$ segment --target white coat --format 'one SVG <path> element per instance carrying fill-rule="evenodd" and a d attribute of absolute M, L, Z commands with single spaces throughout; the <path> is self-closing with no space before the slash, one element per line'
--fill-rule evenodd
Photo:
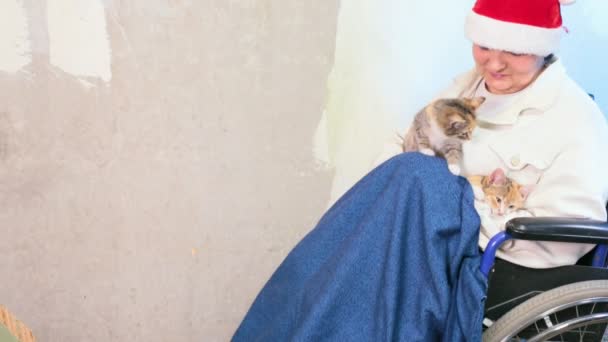
<path fill-rule="evenodd" d="M 484 113 L 484 104 L 477 111 L 479 124 L 470 140 L 463 145 L 462 175 L 487 175 L 497 168 L 503 168 L 507 176 L 525 185 L 534 185 L 526 201 L 526 209 L 533 216 L 579 217 L 606 220 L 605 206 L 608 196 L 608 125 L 604 116 L 589 95 L 568 77 L 562 64 L 559 60 L 552 64 L 529 86 L 517 94 L 501 112 Z M 542 268 L 573 264 L 594 246 L 584 244 L 526 241 L 519 240 L 500 250 L 497 256 L 505 260 L 528 267 Z M 474 69 L 455 79 L 452 85 L 438 97 L 478 96 L 483 83 Z M 490 238 L 504 228 L 504 224 L 490 224 L 493 219 L 487 211 L 479 211 L 482 223 L 479 244 L 484 249 Z M 390 157 L 385 153 L 382 159 Z"/>

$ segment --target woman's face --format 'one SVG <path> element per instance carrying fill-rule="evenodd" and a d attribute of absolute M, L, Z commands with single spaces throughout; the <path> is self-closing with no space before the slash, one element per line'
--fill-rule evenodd
<path fill-rule="evenodd" d="M 490 49 L 474 44 L 473 47 L 473 55 L 478 72 L 482 75 L 490 92 L 496 94 L 507 94 L 514 93 L 523 89 L 529 85 L 540 73 L 544 64 L 544 57 L 527 54 L 516 54 L 504 51 Z"/>

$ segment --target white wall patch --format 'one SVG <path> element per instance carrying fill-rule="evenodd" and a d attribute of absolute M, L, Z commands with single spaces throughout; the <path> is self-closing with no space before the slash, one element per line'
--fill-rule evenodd
<path fill-rule="evenodd" d="M 47 0 L 47 5 L 50 64 L 76 76 L 98 77 L 107 82 L 111 79 L 111 55 L 110 46 L 106 24 L 105 9 L 101 0 Z"/>
<path fill-rule="evenodd" d="M 11 72 L 16 72 L 31 62 L 31 48 L 28 23 L 26 12 L 22 1 L 16 0 L 0 0 L 0 23 L 2 23 L 2 29 L 0 29 L 0 71 Z"/>

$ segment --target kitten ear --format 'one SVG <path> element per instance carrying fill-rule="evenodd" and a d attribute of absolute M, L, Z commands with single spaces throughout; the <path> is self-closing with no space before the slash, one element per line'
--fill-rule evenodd
<path fill-rule="evenodd" d="M 523 186 L 520 186 L 519 191 L 522 196 L 524 200 L 528 197 L 529 193 L 534 189 L 534 186 L 532 185 L 527 185 Z"/>
<path fill-rule="evenodd" d="M 505 185 L 507 180 L 503 170 L 501 168 L 497 168 L 491 173 L 489 177 L 489 181 L 491 185 Z"/>
<path fill-rule="evenodd" d="M 485 97 L 480 96 L 478 97 L 477 97 L 470 99 L 469 100 L 470 105 L 474 107 L 476 109 L 482 104 L 486 101 Z"/>

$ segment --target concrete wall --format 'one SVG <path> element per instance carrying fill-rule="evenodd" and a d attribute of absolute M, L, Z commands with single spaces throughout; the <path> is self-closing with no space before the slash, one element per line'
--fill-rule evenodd
<path fill-rule="evenodd" d="M 338 0 L 241 0 L 156 0 L 102 1 L 111 58 L 111 74 L 70 70 L 79 61 L 96 59 L 77 48 L 65 56 L 62 65 L 52 58 L 54 41 L 47 28 L 59 18 L 46 15 L 57 0 L 30 0 L 22 2 L 28 22 L 31 61 L 17 72 L 0 72 L 0 301 L 31 327 L 40 341 L 227 341 L 258 291 L 290 249 L 318 220 L 328 201 L 331 173 L 318 169 L 312 157 L 312 138 L 326 98 L 326 83 L 333 59 Z"/>
<path fill-rule="evenodd" d="M 30 326 L 41 341 L 227 341 L 257 293 L 285 255 L 319 219 L 329 200 L 332 174 L 315 165 L 313 149 L 321 156 L 327 142 L 313 144 L 316 129 L 328 95 L 341 104 L 326 111 L 337 125 L 325 127 L 333 139 L 359 125 L 369 135 L 382 114 L 406 118 L 456 74 L 471 66 L 470 46 L 462 36 L 462 19 L 474 0 L 444 4 L 396 2 L 391 0 L 343 1 L 338 25 L 338 0 L 0 0 L 0 199 L 0 301 Z M 605 84 L 608 31 L 605 23 L 606 0 L 585 0 L 563 11 L 572 32 L 563 44 L 563 59 L 574 78 L 595 94 L 605 112 L 608 88 Z M 347 159 L 370 151 L 370 142 L 354 134 L 354 140 L 342 139 L 342 172 L 360 171 Z M 326 82 L 333 64 L 333 87 Z M 441 27 L 429 18 L 441 15 Z"/>

